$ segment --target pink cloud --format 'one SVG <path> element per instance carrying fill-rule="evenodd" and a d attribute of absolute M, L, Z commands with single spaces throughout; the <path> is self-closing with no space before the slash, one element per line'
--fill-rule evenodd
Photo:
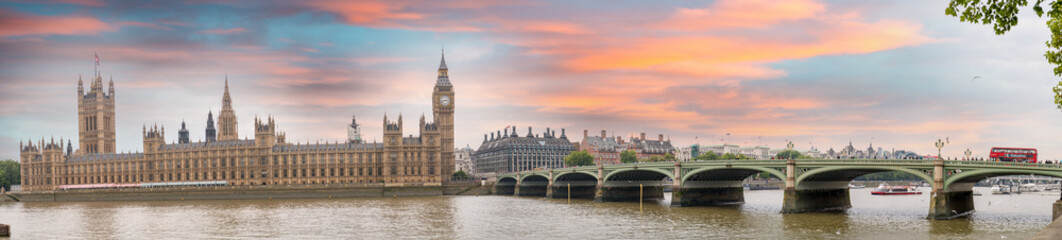
<path fill-rule="evenodd" d="M 0 36 L 6 37 L 10 36 L 33 35 L 91 35 L 107 31 L 115 31 L 117 28 L 95 18 L 89 17 L 67 16 L 51 16 L 27 14 L 8 10 L 0 9 L 0 25 L 4 26 L 0 31 Z"/>
<path fill-rule="evenodd" d="M 245 32 L 248 30 L 247 29 L 240 27 L 236 27 L 238 28 L 222 29 L 214 29 L 204 30 L 203 33 L 210 34 L 217 34 L 221 35 L 228 34 L 232 34 Z"/>
<path fill-rule="evenodd" d="M 118 25 L 129 26 L 133 26 L 144 27 L 163 30 L 173 30 L 173 28 L 172 27 L 164 26 L 158 24 L 142 22 L 128 21 L 126 22 L 122 22 L 118 23 Z"/>

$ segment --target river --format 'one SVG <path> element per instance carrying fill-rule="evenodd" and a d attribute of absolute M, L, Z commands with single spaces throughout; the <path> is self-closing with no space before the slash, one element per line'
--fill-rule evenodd
<path fill-rule="evenodd" d="M 905 196 L 871 196 L 868 189 L 851 189 L 852 208 L 844 212 L 780 215 L 782 192 L 778 190 L 745 191 L 745 205 L 728 207 L 694 207 L 672 208 L 660 203 L 646 203 L 642 212 L 638 203 L 597 203 L 587 200 L 549 199 L 530 197 L 492 196 L 465 196 L 284 200 L 251 200 L 35 203 L 0 202 L 0 223 L 10 224 L 14 239 L 190 239 L 213 238 L 238 239 L 391 239 L 761 239 L 1028 239 L 1050 223 L 1051 204 L 1059 198 L 1059 193 L 1027 193 L 1020 195 L 991 195 L 987 188 L 974 188 L 985 195 L 975 197 L 977 212 L 968 218 L 944 221 L 925 220 L 928 209 L 929 194 Z"/>

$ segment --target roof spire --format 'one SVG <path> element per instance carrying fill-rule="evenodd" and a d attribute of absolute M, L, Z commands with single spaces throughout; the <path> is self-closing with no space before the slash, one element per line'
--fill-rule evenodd
<path fill-rule="evenodd" d="M 225 76 L 225 82 L 223 98 L 223 108 L 231 109 L 231 99 L 229 91 L 228 81 L 227 78 L 227 73 Z"/>
<path fill-rule="evenodd" d="M 441 60 L 439 68 L 441 70 L 446 70 L 448 69 L 446 64 L 445 61 L 445 51 L 443 48 L 442 53 Z"/>

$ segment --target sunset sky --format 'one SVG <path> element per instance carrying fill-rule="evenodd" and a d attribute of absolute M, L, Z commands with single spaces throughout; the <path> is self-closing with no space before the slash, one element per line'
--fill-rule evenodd
<path fill-rule="evenodd" d="M 380 140 L 383 115 L 404 115 L 407 134 L 415 134 L 418 117 L 431 114 L 430 97 L 443 48 L 456 94 L 456 146 L 477 148 L 484 135 L 514 124 L 524 135 L 527 127 L 565 129 L 573 141 L 581 140 L 583 128 L 595 135 L 603 129 L 625 138 L 643 132 L 668 135 L 675 145 L 728 143 L 782 148 L 788 138 L 800 149 L 838 150 L 851 141 L 862 150 L 872 141 L 875 146 L 935 155 L 937 138 L 950 138 L 943 155 L 957 157 L 968 148 L 983 158 L 991 146 L 1038 147 L 1042 159 L 1062 159 L 1062 112 L 1053 107 L 1051 87 L 1058 81 L 1042 56 L 1049 33 L 1043 18 L 1037 18 L 1030 8 L 1022 9 L 1020 23 L 1004 36 L 994 35 L 991 26 L 964 23 L 943 13 L 948 1 L 766 1 L 752 0 L 692 1 L 535 1 L 513 0 L 439 1 L 320 1 L 124 2 L 65 0 L 0 2 L 0 159 L 17 159 L 19 140 L 74 139 L 77 146 L 77 76 L 88 80 L 94 71 L 94 54 L 100 55 L 102 76 L 116 82 L 118 151 L 142 151 L 141 126 L 165 125 L 167 142 L 176 141 L 182 119 L 186 121 L 193 141 L 203 139 L 207 112 L 220 110 L 224 80 L 227 74 L 241 135 L 252 139 L 254 117 L 272 115 L 290 142 L 332 142 L 346 138 L 345 126 L 355 114 L 368 141 Z"/>

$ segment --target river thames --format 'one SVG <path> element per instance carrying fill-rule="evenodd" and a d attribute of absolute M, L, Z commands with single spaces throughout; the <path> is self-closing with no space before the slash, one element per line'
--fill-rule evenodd
<path fill-rule="evenodd" d="M 975 197 L 977 212 L 967 219 L 931 221 L 925 219 L 928 209 L 929 194 L 906 196 L 871 196 L 869 188 L 851 190 L 853 208 L 843 212 L 781 215 L 782 192 L 778 190 L 745 191 L 745 205 L 728 207 L 695 207 L 673 208 L 654 202 L 645 204 L 644 211 L 639 211 L 639 203 L 597 203 L 587 200 L 549 199 L 530 197 L 492 196 L 451 196 L 425 197 L 284 200 L 165 201 L 125 202 L 0 203 L 0 223 L 10 224 L 14 239 L 61 239 L 80 238 L 103 239 L 185 239 L 214 238 L 237 239 L 318 239 L 333 238 L 356 239 L 618 239 L 952 239 L 1028 239 L 1049 224 L 1052 203 L 1059 198 L 1059 193 L 1027 193 L 1020 195 L 990 195 L 987 188 L 974 188 L 985 195 Z"/>

